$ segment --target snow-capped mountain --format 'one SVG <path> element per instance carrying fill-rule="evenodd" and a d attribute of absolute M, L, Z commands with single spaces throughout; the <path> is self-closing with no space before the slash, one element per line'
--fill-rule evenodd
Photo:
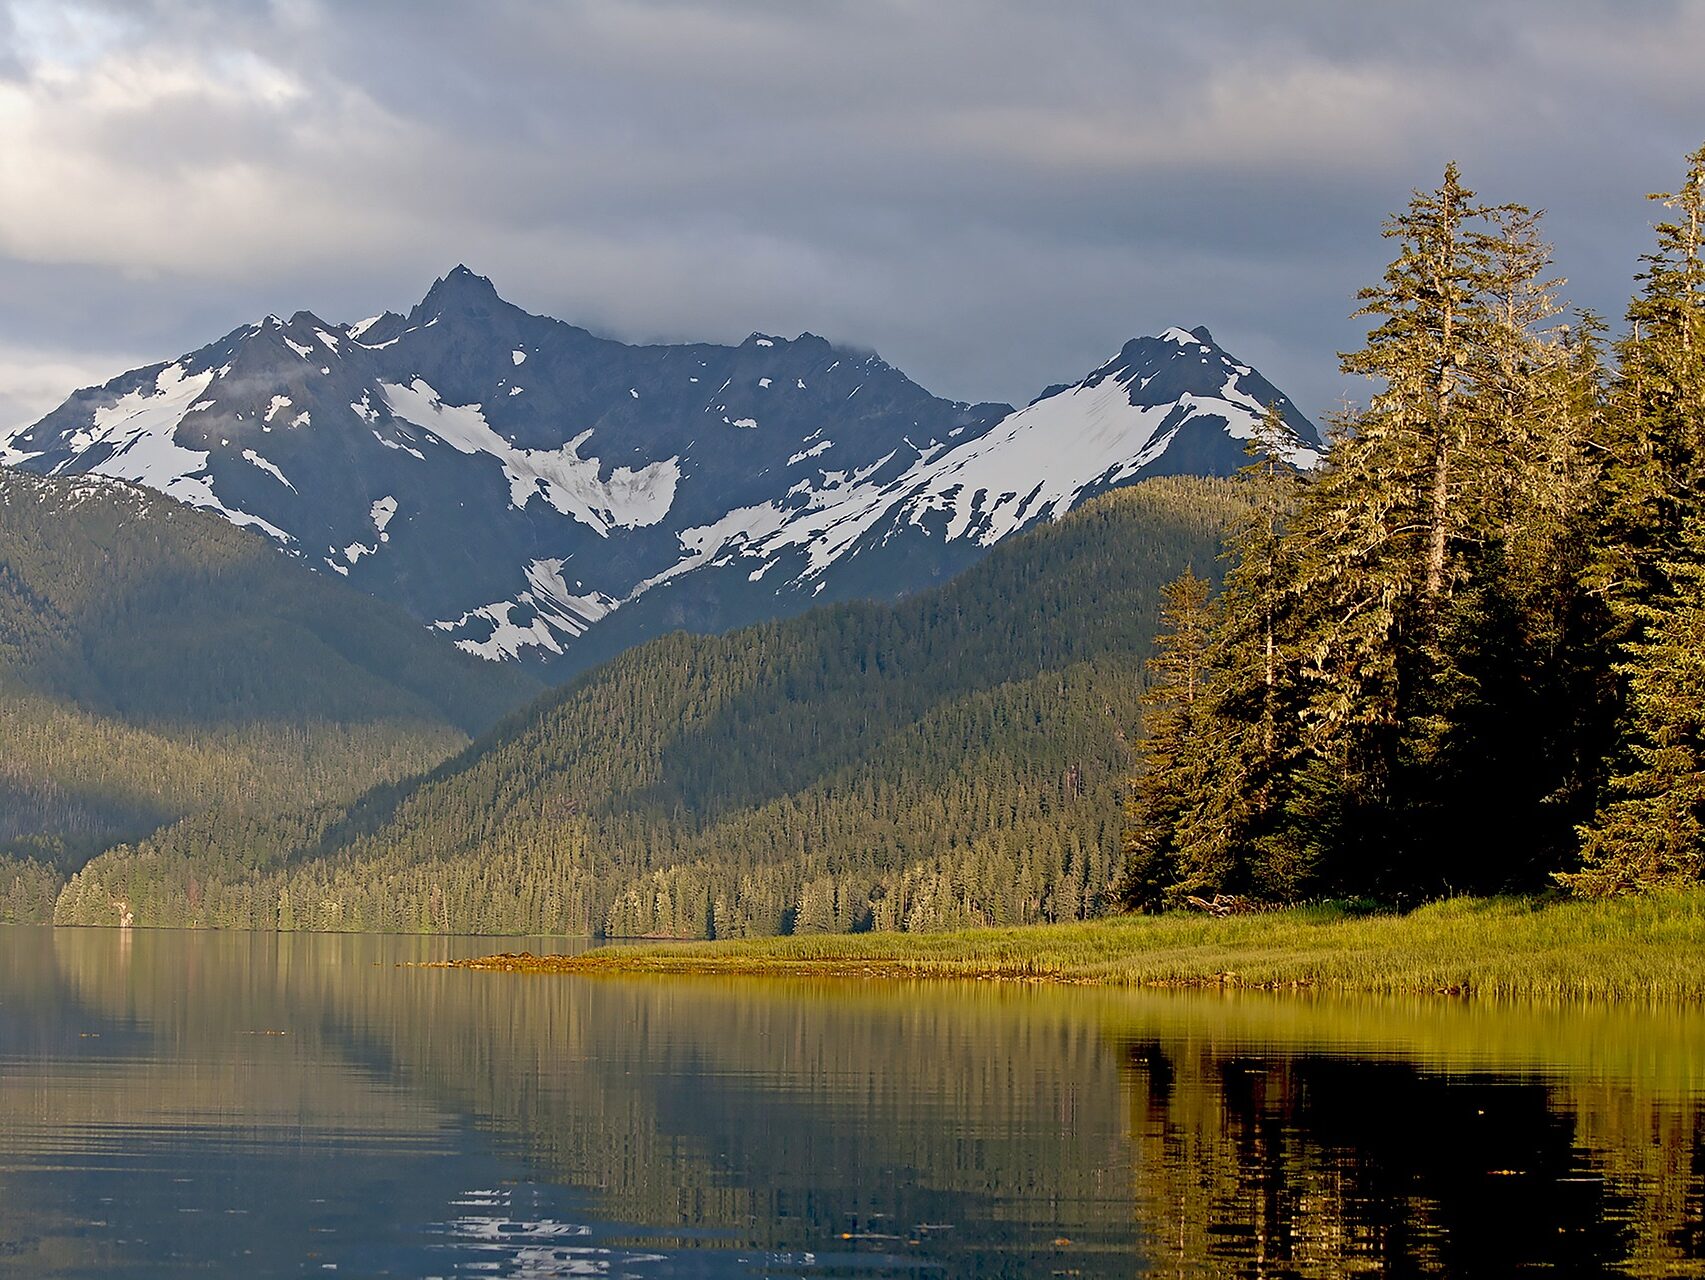
<path fill-rule="evenodd" d="M 1321 444 L 1313 426 L 1264 378 L 1220 349 L 1204 328 L 1134 340 L 1080 383 L 1052 388 L 1025 409 L 938 400 L 875 355 L 836 347 L 808 333 L 791 340 L 756 333 L 739 345 L 625 345 L 505 303 L 488 280 L 458 266 L 409 312 L 336 326 L 305 312 L 244 327 L 195 352 L 76 393 L 38 423 L 0 435 L 0 463 L 48 474 L 95 474 L 135 481 L 268 535 L 285 551 L 404 607 L 472 653 L 579 667 L 648 633 L 675 626 L 719 627 L 795 611 L 816 600 L 903 593 L 944 576 L 1009 534 L 1065 512 L 1094 493 L 1156 473 L 1226 474 L 1244 463 L 1243 442 L 1268 404 L 1279 406 L 1305 465 Z"/>

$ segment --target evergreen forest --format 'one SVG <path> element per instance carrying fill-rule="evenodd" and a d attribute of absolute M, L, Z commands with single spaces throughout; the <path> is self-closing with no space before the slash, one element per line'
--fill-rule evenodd
<path fill-rule="evenodd" d="M 1246 500 L 1235 481 L 1166 478 L 1115 491 L 1000 547 L 948 585 L 893 604 L 842 604 L 720 636 L 671 635 L 639 646 L 550 695 L 423 779 L 375 789 L 357 803 L 238 815 L 210 809 L 96 860 L 72 879 L 58 903 L 59 922 L 111 923 L 119 901 L 143 924 L 716 937 L 1079 919 L 1100 911 L 1120 858 L 1121 812 L 1143 660 L 1156 625 L 1160 585 L 1189 568 L 1212 575 L 1223 534 Z"/>
<path fill-rule="evenodd" d="M 0 469 L 0 920 L 47 919 L 64 878 L 100 851 L 192 814 L 253 814 L 353 798 L 378 782 L 410 776 L 432 767 L 537 689 L 529 678 L 470 659 L 427 636 L 402 612 L 306 570 L 251 533 L 143 489 L 92 480 L 51 479 Z"/>
<path fill-rule="evenodd" d="M 1304 476 L 1278 463 L 1276 440 L 1254 442 L 1247 508 L 1230 538 L 1223 591 L 1187 574 L 1169 585 L 1145 700 L 1148 725 L 1130 798 L 1120 902 L 1149 910 L 1225 893 L 1278 902 L 1347 895 L 1400 904 L 1456 893 L 1554 889 L 1596 896 L 1698 882 L 1705 864 L 1705 147 L 1690 156 L 1678 190 L 1652 197 L 1662 208 L 1653 248 L 1643 257 L 1624 335 L 1610 343 L 1600 318 L 1566 310 L 1537 212 L 1478 198 L 1453 166 L 1384 228 L 1396 251 L 1383 279 L 1360 293 L 1368 338 L 1342 365 L 1374 383 L 1370 403 L 1340 415 L 1325 466 Z"/>

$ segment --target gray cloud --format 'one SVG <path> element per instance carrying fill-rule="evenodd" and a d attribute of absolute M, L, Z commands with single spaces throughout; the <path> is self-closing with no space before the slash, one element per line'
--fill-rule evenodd
<path fill-rule="evenodd" d="M 872 347 L 943 395 L 1016 400 L 1095 365 L 1132 333 L 1201 322 L 1318 414 L 1347 389 L 1333 354 L 1356 340 L 1350 297 L 1384 262 L 1378 220 L 1455 157 L 1487 196 L 1545 206 L 1574 299 L 1616 315 L 1653 218 L 1641 194 L 1671 184 L 1705 117 L 1696 51 L 1705 47 L 1705 4 L 1683 3 L 1138 4 L 1113 0 L 825 0 L 431 3 L 427 0 L 99 3 L 0 0 L 0 415 L 45 408 L 48 380 L 130 352 L 163 359 L 266 312 L 309 308 L 337 320 L 407 304 L 451 264 L 465 260 L 520 304 L 624 337 L 737 339 L 750 330 L 815 331 Z"/>

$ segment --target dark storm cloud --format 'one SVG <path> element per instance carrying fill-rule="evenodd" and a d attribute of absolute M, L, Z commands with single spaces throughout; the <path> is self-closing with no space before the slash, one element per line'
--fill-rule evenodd
<path fill-rule="evenodd" d="M 41 407 L 54 377 L 116 373 L 115 361 L 169 356 L 269 310 L 351 319 L 417 298 L 431 278 L 464 259 L 520 304 L 623 336 L 739 339 L 749 330 L 814 331 L 871 346 L 942 394 L 1023 401 L 1046 383 L 1082 374 L 1135 332 L 1202 323 L 1318 413 L 1346 389 L 1333 352 L 1356 341 L 1350 297 L 1384 262 L 1378 220 L 1454 156 L 1486 195 L 1544 206 L 1577 300 L 1617 313 L 1651 218 L 1641 193 L 1670 184 L 1705 125 L 1697 52 L 1705 43 L 1700 4 L 1165 4 L 860 0 L 841 3 L 314 3 L 55 4 L 14 0 L 0 17 L 0 415 Z"/>

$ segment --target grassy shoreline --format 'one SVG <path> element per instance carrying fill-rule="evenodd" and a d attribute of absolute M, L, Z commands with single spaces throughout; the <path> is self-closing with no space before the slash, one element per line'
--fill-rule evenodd
<path fill-rule="evenodd" d="M 1002 980 L 1147 987 L 1227 987 L 1369 993 L 1433 993 L 1480 998 L 1690 1002 L 1705 999 L 1705 890 L 1596 901 L 1546 901 L 1516 898 L 1452 899 L 1402 915 L 1353 915 L 1327 906 L 1221 919 L 1198 915 L 1120 917 L 1081 923 L 920 934 L 817 935 L 685 944 L 608 946 L 571 956 L 497 955 L 440 966 L 521 973 L 622 974 L 729 974 Z"/>

